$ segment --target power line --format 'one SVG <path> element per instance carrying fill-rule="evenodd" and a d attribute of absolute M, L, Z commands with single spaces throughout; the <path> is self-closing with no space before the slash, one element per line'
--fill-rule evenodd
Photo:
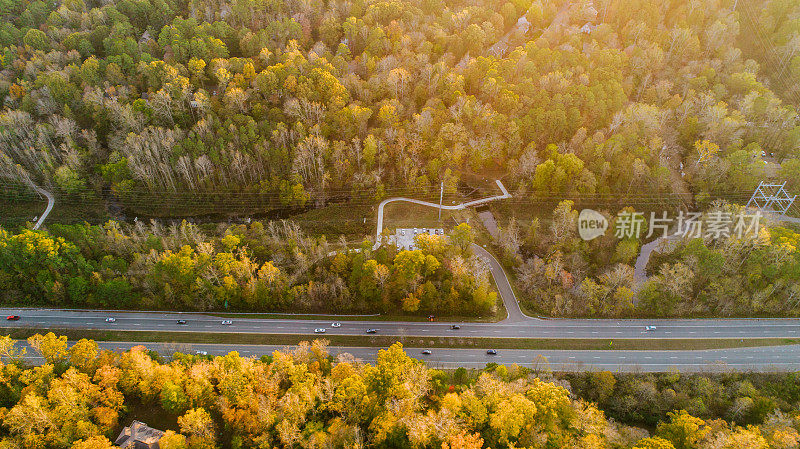
<path fill-rule="evenodd" d="M 751 25 L 751 27 L 756 34 L 758 39 L 758 44 L 764 51 L 766 57 L 765 63 L 770 65 L 773 71 L 778 75 L 774 78 L 776 82 L 780 83 L 787 95 L 793 96 L 794 101 L 800 103 L 798 93 L 791 90 L 782 73 L 778 71 L 774 61 L 768 56 L 771 50 L 772 55 L 777 57 L 774 46 L 771 42 L 767 42 L 768 38 L 757 22 L 747 2 L 743 2 L 743 9 Z"/>

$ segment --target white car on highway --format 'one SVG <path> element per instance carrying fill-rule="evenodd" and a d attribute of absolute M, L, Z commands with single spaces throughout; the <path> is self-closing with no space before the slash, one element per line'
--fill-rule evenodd
<path fill-rule="evenodd" d="M 221 320 L 221 325 L 232 325 L 232 320 L 223 320 L 222 322 Z"/>
<path fill-rule="evenodd" d="M 341 327 L 341 323 L 337 322 L 335 322 L 331 324 L 331 327 L 336 328 L 337 328 Z"/>
<path fill-rule="evenodd" d="M 105 319 L 105 322 L 109 322 L 112 323 L 116 322 L 116 318 L 112 317 L 109 317 Z"/>
<path fill-rule="evenodd" d="M 318 333 L 325 333 L 326 331 L 326 329 L 324 328 L 317 328 L 313 330 L 315 331 L 313 332 Z"/>
<path fill-rule="evenodd" d="M 654 331 L 656 330 L 656 326 L 652 325 L 649 325 L 645 327 L 645 331 Z"/>

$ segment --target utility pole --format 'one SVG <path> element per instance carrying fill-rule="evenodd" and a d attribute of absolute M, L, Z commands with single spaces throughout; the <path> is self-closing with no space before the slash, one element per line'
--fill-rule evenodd
<path fill-rule="evenodd" d="M 443 193 L 444 183 L 443 181 L 441 182 L 440 193 L 439 212 L 438 221 L 441 222 L 441 213 L 442 209 Z"/>

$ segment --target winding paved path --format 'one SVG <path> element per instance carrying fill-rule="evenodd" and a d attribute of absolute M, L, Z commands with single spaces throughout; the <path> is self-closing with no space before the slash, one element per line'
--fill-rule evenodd
<path fill-rule="evenodd" d="M 444 210 L 462 210 L 468 207 L 474 207 L 489 202 L 501 199 L 511 198 L 511 196 L 507 191 L 500 180 L 495 181 L 503 194 L 467 202 L 456 205 L 444 205 L 440 206 L 439 204 L 425 201 L 402 197 L 395 197 L 386 199 L 381 202 L 378 207 L 378 213 L 376 231 L 376 240 L 373 249 L 380 248 L 382 238 L 381 234 L 383 229 L 384 209 L 385 205 L 394 202 L 407 202 L 435 208 L 440 208 Z"/>
<path fill-rule="evenodd" d="M 508 314 L 506 321 L 522 321 L 530 318 L 523 314 L 502 266 L 496 258 L 483 248 L 473 243 L 472 248 L 474 252 L 488 263 L 491 273 Z M 462 210 L 468 207 L 472 207 L 496 200 L 512 198 L 499 179 L 495 182 L 503 194 L 458 204 L 447 206 L 420 200 L 401 197 L 388 198 L 379 204 L 376 232 L 376 241 L 373 247 L 373 251 L 380 247 L 383 227 L 384 209 L 385 205 L 393 202 L 402 201 L 445 210 Z"/>
<path fill-rule="evenodd" d="M 45 220 L 52 209 L 54 205 L 55 200 L 53 195 L 49 192 L 33 184 L 33 187 L 37 193 L 46 197 L 48 202 L 45 210 L 33 227 L 34 231 L 35 230 L 39 229 Z"/>

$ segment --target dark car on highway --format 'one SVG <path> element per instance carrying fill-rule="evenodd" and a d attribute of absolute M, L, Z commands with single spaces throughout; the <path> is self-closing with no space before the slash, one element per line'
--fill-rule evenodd
<path fill-rule="evenodd" d="M 461 328 L 461 326 L 456 324 L 452 325 L 450 327 L 451 330 L 457 330 Z"/>
<path fill-rule="evenodd" d="M 487 356 L 488 355 L 497 355 L 497 351 L 493 349 L 490 349 L 486 351 Z"/>
<path fill-rule="evenodd" d="M 20 316 L 16 315 L 10 315 L 6 317 L 6 319 L 12 321 L 16 321 L 20 319 Z"/>
<path fill-rule="evenodd" d="M 186 320 L 180 319 L 182 320 L 178 320 L 177 319 L 176 324 L 181 325 L 185 325 L 187 324 Z"/>

